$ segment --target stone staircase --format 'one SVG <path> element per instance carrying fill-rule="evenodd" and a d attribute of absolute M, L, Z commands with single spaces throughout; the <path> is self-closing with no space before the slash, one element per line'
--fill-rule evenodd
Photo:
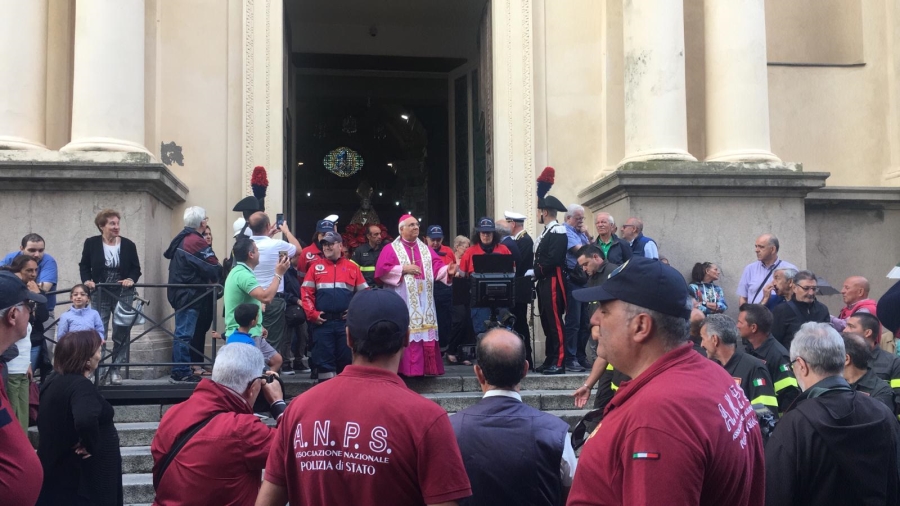
<path fill-rule="evenodd" d="M 150 445 L 162 416 L 172 404 L 116 405 L 116 426 L 119 434 L 123 461 L 123 479 L 125 504 L 151 504 L 154 497 L 151 472 L 153 463 L 150 451 Z M 588 410 L 575 410 L 571 394 L 584 382 L 587 373 L 555 376 L 528 375 L 523 382 L 521 394 L 524 402 L 534 407 L 555 414 L 573 426 Z M 451 367 L 445 376 L 407 379 L 408 386 L 438 404 L 451 414 L 474 404 L 481 398 L 482 393 L 470 367 Z M 315 384 L 306 374 L 284 376 L 286 394 L 291 397 L 299 395 Z M 28 435 L 36 448 L 38 436 L 36 428 L 32 427 Z M 264 420 L 270 424 L 274 424 L 274 420 Z"/>

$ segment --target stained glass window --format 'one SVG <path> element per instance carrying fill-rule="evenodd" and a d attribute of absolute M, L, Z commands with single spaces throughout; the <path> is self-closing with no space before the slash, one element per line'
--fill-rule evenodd
<path fill-rule="evenodd" d="M 349 177 L 357 173 L 364 166 L 364 159 L 359 153 L 349 148 L 341 146 L 333 150 L 326 155 L 323 161 L 325 168 L 334 174 L 340 177 Z"/>

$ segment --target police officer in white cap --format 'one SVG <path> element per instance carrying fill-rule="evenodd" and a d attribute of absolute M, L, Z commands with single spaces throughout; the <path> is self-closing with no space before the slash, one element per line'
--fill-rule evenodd
<path fill-rule="evenodd" d="M 519 250 L 520 258 L 516 265 L 516 277 L 523 277 L 527 275 L 530 279 L 533 272 L 534 256 L 534 242 L 523 226 L 527 216 L 511 211 L 505 211 L 504 216 L 511 232 L 511 236 Z M 528 306 L 533 300 L 518 300 L 512 311 L 516 319 L 513 329 L 524 339 L 527 359 L 530 369 L 534 368 L 531 337 L 528 318 Z"/>

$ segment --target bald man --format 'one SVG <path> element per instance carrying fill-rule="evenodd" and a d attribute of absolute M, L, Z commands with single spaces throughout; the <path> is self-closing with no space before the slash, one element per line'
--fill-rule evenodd
<path fill-rule="evenodd" d="M 518 336 L 504 329 L 488 331 L 475 348 L 478 364 L 473 368 L 484 393 L 482 400 L 450 417 L 472 488 L 472 496 L 461 503 L 467 505 L 525 504 L 550 506 L 563 503 L 575 473 L 576 461 L 568 433 L 568 425 L 557 417 L 522 403 L 518 385 L 528 372 L 524 344 Z"/>
<path fill-rule="evenodd" d="M 840 292 L 845 306 L 840 312 L 837 317 L 831 315 L 831 324 L 838 332 L 842 332 L 846 328 L 847 320 L 849 317 L 858 312 L 869 313 L 875 315 L 877 311 L 877 304 L 875 300 L 868 298 L 870 287 L 869 281 L 865 277 L 859 276 L 851 276 L 846 279 L 843 284 Z"/>
<path fill-rule="evenodd" d="M 771 281 L 775 270 L 789 268 L 799 270 L 796 266 L 787 261 L 780 259 L 778 255 L 780 247 L 778 239 L 771 233 L 761 235 L 757 238 L 754 245 L 757 261 L 751 263 L 746 266 L 739 282 L 736 294 L 740 297 L 738 306 L 748 303 L 763 303 L 765 288 Z"/>

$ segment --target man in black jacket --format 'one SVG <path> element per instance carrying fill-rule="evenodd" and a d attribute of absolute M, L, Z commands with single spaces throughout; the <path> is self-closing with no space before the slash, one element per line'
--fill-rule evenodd
<path fill-rule="evenodd" d="M 890 410 L 894 411 L 896 407 L 893 392 L 887 382 L 877 376 L 873 370 L 868 366 L 871 355 L 869 348 L 864 338 L 860 334 L 844 331 L 842 335 L 846 353 L 843 375 L 853 389 L 864 393 L 886 405 Z"/>
<path fill-rule="evenodd" d="M 545 226 L 535 245 L 534 274 L 538 281 L 538 299 L 541 323 L 546 339 L 546 357 L 544 363 L 535 370 L 544 374 L 565 374 L 563 341 L 564 335 L 564 328 L 562 316 L 566 307 L 565 289 L 563 273 L 566 260 L 567 236 L 565 227 L 557 221 L 557 213 L 567 211 L 566 207 L 555 197 L 547 196 L 538 200 L 538 221 Z"/>
<path fill-rule="evenodd" d="M 616 227 L 614 219 L 609 213 L 601 212 L 595 216 L 595 225 L 598 235 L 596 244 L 601 250 L 603 254 L 603 258 L 611 263 L 620 265 L 632 257 L 633 254 L 629 245 L 617 237 L 615 233 Z"/>
<path fill-rule="evenodd" d="M 772 334 L 786 349 L 790 349 L 791 341 L 795 332 L 806 322 L 830 322 L 830 313 L 827 307 L 815 299 L 818 287 L 816 276 L 812 272 L 806 270 L 797 272 L 794 278 L 792 286 L 792 298 L 785 303 L 772 308 L 773 318 Z"/>
<path fill-rule="evenodd" d="M 879 346 L 880 331 L 880 322 L 875 316 L 869 313 L 859 312 L 848 318 L 846 324 L 846 331 L 858 334 L 864 338 L 868 347 L 870 354 L 868 366 L 877 376 L 888 383 L 895 395 L 895 403 L 900 399 L 900 357 L 886 351 Z M 900 406 L 896 406 L 895 412 L 900 413 Z"/>
<path fill-rule="evenodd" d="M 763 361 L 743 351 L 739 345 L 739 333 L 735 322 L 731 317 L 721 314 L 709 315 L 704 319 L 700 329 L 702 346 L 706 351 L 709 358 L 718 362 L 732 377 L 753 405 L 764 405 L 777 418 L 779 407 L 770 375 Z"/>
<path fill-rule="evenodd" d="M 507 210 L 503 215 L 509 227 L 511 235 L 520 253 L 520 260 L 516 261 L 516 277 L 532 277 L 534 264 L 534 242 L 523 226 L 527 216 Z M 526 300 L 517 300 L 515 306 L 512 311 L 516 319 L 514 329 L 524 340 L 526 347 L 526 353 L 529 364 L 530 370 L 534 370 L 531 336 L 528 318 L 528 306 L 533 302 L 533 298 Z"/>
<path fill-rule="evenodd" d="M 740 306 L 740 312 L 737 321 L 737 328 L 743 341 L 746 342 L 746 352 L 764 362 L 772 379 L 774 389 L 778 402 L 779 413 L 783 413 L 800 392 L 796 379 L 791 371 L 789 353 L 770 333 L 773 320 L 771 313 L 764 305 L 746 303 Z"/>
<path fill-rule="evenodd" d="M 824 323 L 805 323 L 795 335 L 790 350 L 791 363 L 802 393 L 780 421 L 765 447 L 766 463 L 766 506 L 836 504 L 897 504 L 899 498 L 898 455 L 900 436 L 900 426 L 889 409 L 869 396 L 853 390 L 841 376 L 845 358 L 843 338 L 829 325 Z"/>
<path fill-rule="evenodd" d="M 203 236 L 208 220 L 204 209 L 195 205 L 184 211 L 184 228 L 171 242 L 163 257 L 169 260 L 168 284 L 186 285 L 216 283 L 221 277 L 221 266 L 211 247 Z M 171 376 L 173 381 L 200 382 L 200 376 L 193 373 L 187 364 L 191 362 L 190 343 L 193 336 L 199 313 L 199 307 L 203 302 L 196 300 L 204 294 L 205 288 L 167 287 L 167 299 L 175 311 L 175 337 L 173 341 L 172 362 L 186 364 L 173 366 Z M 115 382 L 115 375 L 111 380 Z M 195 350 L 200 353 L 204 350 Z"/>

